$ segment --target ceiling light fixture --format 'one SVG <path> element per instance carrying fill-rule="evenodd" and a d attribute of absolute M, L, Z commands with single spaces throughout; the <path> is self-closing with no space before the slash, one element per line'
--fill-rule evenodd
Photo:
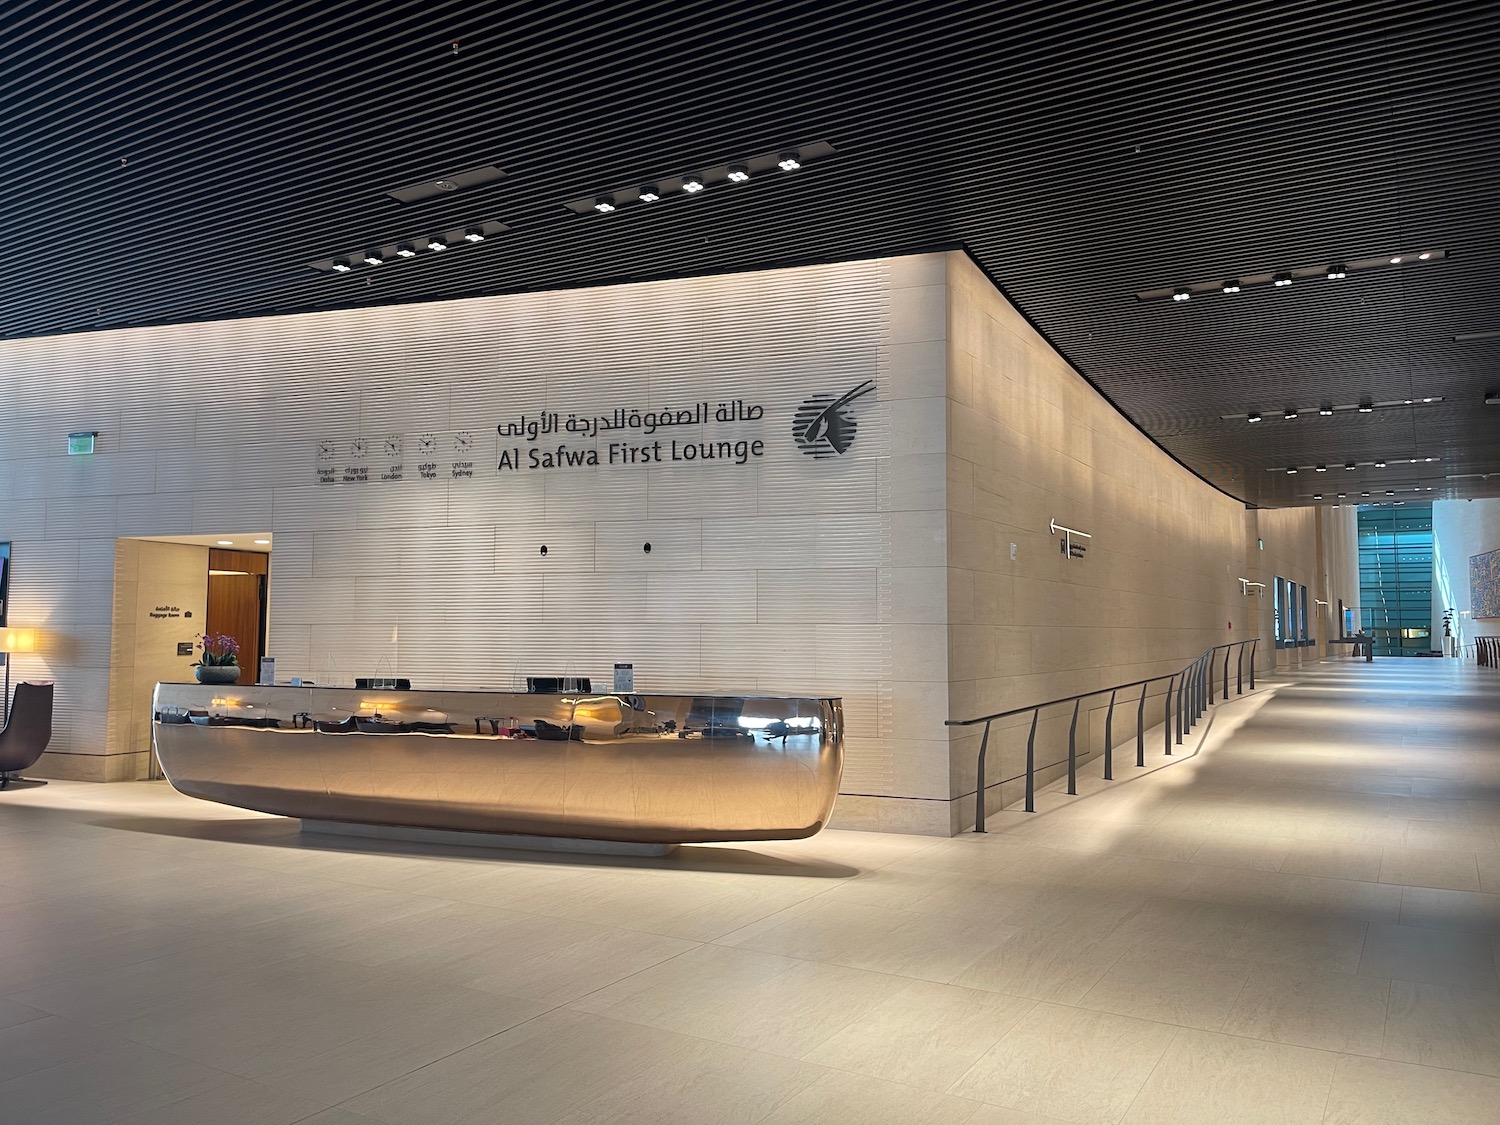
<path fill-rule="evenodd" d="M 1370 491 L 1362 491 L 1360 495 L 1363 497 L 1370 497 Z"/>
<path fill-rule="evenodd" d="M 442 239 L 433 237 L 428 239 L 426 244 L 429 251 L 438 252 L 448 249 L 448 243 Z"/>
<path fill-rule="evenodd" d="M 1344 470 L 1349 471 L 1356 469 L 1356 463 L 1352 461 L 1349 461 L 1344 464 Z"/>
<path fill-rule="evenodd" d="M 410 258 L 415 256 L 417 252 L 415 248 L 409 243 L 403 243 L 397 247 L 396 252 L 397 256 L 404 258 Z"/>
<path fill-rule="evenodd" d="M 1247 414 L 1246 419 L 1248 423 L 1259 423 L 1262 419 L 1262 415 L 1257 411 L 1252 411 Z"/>
<path fill-rule="evenodd" d="M 1319 407 L 1318 412 L 1320 416 L 1332 416 L 1334 410 L 1331 404 L 1325 404 Z"/>
<path fill-rule="evenodd" d="M 745 183 L 761 179 L 763 173 L 770 175 L 778 169 L 789 172 L 822 162 L 838 153 L 834 146 L 823 140 L 789 148 L 783 148 L 713 164 L 700 163 L 697 156 L 681 155 L 682 164 L 696 169 L 690 172 L 636 178 L 616 184 L 605 193 L 611 203 L 621 210 L 638 202 L 651 203 L 684 195 L 694 195 L 708 188 L 727 183 Z M 563 204 L 568 210 L 580 216 L 597 214 L 598 192 Z M 1170 289 L 1163 295 L 1170 296 Z"/>
<path fill-rule="evenodd" d="M 1322 493 L 1315 493 L 1312 497 L 1316 500 L 1322 500 L 1324 497 Z"/>
<path fill-rule="evenodd" d="M 1387 467 L 1387 462 L 1383 460 L 1378 460 L 1373 463 L 1375 468 L 1383 468 Z"/>
<path fill-rule="evenodd" d="M 1400 264 L 1403 260 L 1401 256 L 1396 256 L 1389 259 L 1391 265 Z"/>
<path fill-rule="evenodd" d="M 470 227 L 465 232 L 464 236 L 465 240 L 471 243 L 476 243 L 484 241 L 486 237 L 482 229 L 478 227 Z"/>
<path fill-rule="evenodd" d="M 1299 417 L 1299 411 L 1295 408 L 1289 408 L 1284 411 L 1284 420 L 1294 420 Z"/>
<path fill-rule="evenodd" d="M 349 272 L 352 268 L 348 261 L 344 260 L 335 260 L 332 264 L 331 268 L 336 272 L 343 273 Z"/>
<path fill-rule="evenodd" d="M 217 546 L 226 547 L 233 546 L 233 540 L 222 539 L 217 541 Z"/>
<path fill-rule="evenodd" d="M 616 210 L 614 199 L 613 195 L 602 195 L 597 197 L 594 203 L 594 208 L 597 212 L 604 213 L 609 213 Z"/>
<path fill-rule="evenodd" d="M 1357 408 L 1359 413 L 1366 413 L 1373 412 L 1374 408 L 1373 404 L 1367 400 L 1360 403 Z"/>
<path fill-rule="evenodd" d="M 1326 465 L 1320 465 L 1315 466 L 1315 471 L 1319 473 L 1323 473 L 1327 471 Z"/>
<path fill-rule="evenodd" d="M 1178 288 L 1174 290 L 1172 298 L 1174 302 L 1184 302 L 1189 300 L 1191 296 L 1191 292 L 1186 288 Z"/>
<path fill-rule="evenodd" d="M 272 541 L 269 539 L 255 539 L 253 541 L 255 545 L 270 545 Z"/>
<path fill-rule="evenodd" d="M 376 266 L 385 262 L 385 257 L 377 251 L 366 251 L 362 257 L 363 261 L 372 266 Z"/>
<path fill-rule="evenodd" d="M 1289 467 L 1285 470 L 1287 474 L 1292 475 L 1298 474 L 1299 470 L 1297 467 L 1293 466 L 1294 467 Z"/>
<path fill-rule="evenodd" d="M 1388 269 L 1390 264 L 1415 261 L 1434 262 L 1448 258 L 1448 252 L 1443 250 L 1423 250 L 1394 256 L 1388 253 L 1358 259 L 1332 260 L 1325 259 L 1321 262 L 1276 270 L 1261 270 L 1242 271 L 1232 277 L 1186 283 L 1186 287 L 1197 295 L 1217 289 L 1226 293 L 1267 285 L 1286 287 L 1296 281 L 1318 277 L 1341 279 L 1369 270 Z M 1184 282 L 1173 283 L 1137 291 L 1134 296 L 1143 303 L 1170 298 Z"/>

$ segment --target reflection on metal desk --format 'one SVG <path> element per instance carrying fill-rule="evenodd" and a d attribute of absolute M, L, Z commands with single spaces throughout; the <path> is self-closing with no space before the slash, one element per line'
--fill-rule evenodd
<path fill-rule="evenodd" d="M 565 695 L 161 683 L 155 689 L 154 747 L 166 778 L 183 794 L 234 806 L 309 820 L 427 829 L 658 844 L 804 838 L 826 825 L 838 790 L 842 764 L 842 708 L 837 698 L 633 694 Z"/>

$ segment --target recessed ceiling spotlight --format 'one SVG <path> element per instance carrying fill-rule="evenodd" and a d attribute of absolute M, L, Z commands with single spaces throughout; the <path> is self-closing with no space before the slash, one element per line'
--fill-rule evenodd
<path fill-rule="evenodd" d="M 1316 472 L 1323 473 L 1327 471 L 1326 465 L 1318 465 L 1314 468 Z"/>
<path fill-rule="evenodd" d="M 728 179 L 732 182 L 739 183 L 748 181 L 750 178 L 750 173 L 746 165 L 742 164 L 729 165 L 728 172 Z"/>
<path fill-rule="evenodd" d="M 1252 423 L 1257 423 L 1262 420 L 1262 416 L 1260 412 L 1256 411 L 1252 411 L 1247 414 L 1247 422 Z"/>
<path fill-rule="evenodd" d="M 253 541 L 255 545 L 270 545 L 272 541 L 269 539 L 256 539 Z"/>
<path fill-rule="evenodd" d="M 1284 420 L 1294 420 L 1299 417 L 1299 411 L 1295 408 L 1287 408 L 1284 413 Z"/>
<path fill-rule="evenodd" d="M 223 539 L 225 540 L 218 540 L 216 545 L 226 547 L 234 545 L 232 540 Z"/>
<path fill-rule="evenodd" d="M 612 212 L 616 209 L 613 195 L 602 195 L 596 198 L 594 205 L 594 209 L 601 213 L 607 213 Z"/>
<path fill-rule="evenodd" d="M 1221 283 L 1221 291 L 1225 293 L 1236 293 L 1241 291 L 1241 287 L 1237 280 L 1230 280 Z"/>
<path fill-rule="evenodd" d="M 1341 279 L 1347 277 L 1347 269 L 1345 265 L 1341 263 L 1336 263 L 1331 265 L 1327 268 L 1326 275 L 1327 279 Z"/>
<path fill-rule="evenodd" d="M 448 248 L 447 242 L 439 238 L 429 238 L 426 244 L 428 249 L 435 252 L 443 251 Z"/>
<path fill-rule="evenodd" d="M 1189 289 L 1185 288 L 1176 288 L 1173 292 L 1172 299 L 1176 302 L 1184 302 L 1190 299 L 1191 293 Z"/>
<path fill-rule="evenodd" d="M 484 241 L 486 236 L 480 227 L 470 227 L 466 231 L 464 236 L 465 240 L 471 243 L 476 243 Z"/>
<path fill-rule="evenodd" d="M 345 260 L 335 260 L 332 264 L 332 269 L 336 272 L 344 273 L 349 272 L 352 268 L 350 264 Z"/>
<path fill-rule="evenodd" d="M 362 260 L 371 266 L 375 266 L 384 263 L 386 259 L 379 251 L 367 251 L 362 256 Z"/>
<path fill-rule="evenodd" d="M 1403 260 L 1401 256 L 1397 256 L 1390 258 L 1390 264 L 1400 264 Z"/>
<path fill-rule="evenodd" d="M 1430 252 L 1423 252 L 1418 255 L 1418 259 L 1424 261 L 1429 260 L 1431 256 Z"/>
<path fill-rule="evenodd" d="M 798 169 L 802 166 L 799 159 L 799 153 L 795 150 L 789 150 L 781 153 L 777 163 L 781 170 L 790 172 Z"/>
<path fill-rule="evenodd" d="M 1431 463 L 1435 462 L 1440 459 L 1436 457 L 1429 457 L 1424 459 L 1425 463 Z"/>
<path fill-rule="evenodd" d="M 397 256 L 404 258 L 410 258 L 416 255 L 416 250 L 410 243 L 398 245 L 396 251 Z"/>
<path fill-rule="evenodd" d="M 1292 285 L 1292 279 L 1289 273 L 1283 272 L 1278 272 L 1273 277 L 1273 284 L 1277 287 L 1286 287 Z"/>
<path fill-rule="evenodd" d="M 1424 403 L 1430 403 L 1438 400 L 1433 397 L 1424 397 L 1421 401 Z"/>
<path fill-rule="evenodd" d="M 1331 416 L 1334 412 L 1332 405 L 1328 404 L 1325 404 L 1320 407 L 1318 412 L 1320 416 Z"/>
<path fill-rule="evenodd" d="M 661 198 L 657 185 L 655 183 L 642 185 L 639 190 L 639 199 L 644 202 L 654 202 Z"/>
<path fill-rule="evenodd" d="M 685 193 L 692 194 L 702 191 L 705 186 L 701 177 L 696 174 L 687 174 L 682 179 L 682 189 Z"/>

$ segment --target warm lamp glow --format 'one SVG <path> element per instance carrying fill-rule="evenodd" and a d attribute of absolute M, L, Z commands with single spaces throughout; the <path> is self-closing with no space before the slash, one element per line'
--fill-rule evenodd
<path fill-rule="evenodd" d="M 32 652 L 36 650 L 37 640 L 37 631 L 33 628 L 0 628 L 0 652 L 11 653 Z"/>

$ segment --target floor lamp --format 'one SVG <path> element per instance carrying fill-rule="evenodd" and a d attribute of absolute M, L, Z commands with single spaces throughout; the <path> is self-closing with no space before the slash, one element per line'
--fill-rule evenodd
<path fill-rule="evenodd" d="M 0 653 L 5 654 L 4 692 L 0 706 L 0 727 L 8 720 L 8 710 L 10 698 L 10 669 L 12 654 L 20 652 L 31 652 L 36 650 L 36 630 L 32 628 L 8 628 L 0 627 Z"/>

